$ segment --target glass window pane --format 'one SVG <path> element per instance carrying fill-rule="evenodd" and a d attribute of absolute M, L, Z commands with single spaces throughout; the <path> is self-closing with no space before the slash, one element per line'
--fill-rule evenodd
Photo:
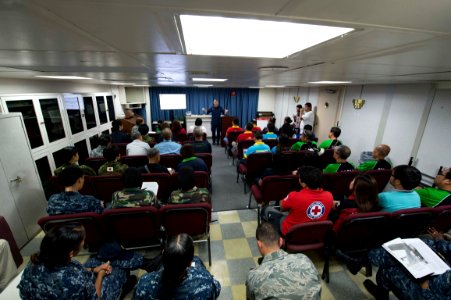
<path fill-rule="evenodd" d="M 57 99 L 40 99 L 39 101 L 41 108 L 49 141 L 49 142 L 53 142 L 60 139 L 64 138 L 65 134 Z"/>
<path fill-rule="evenodd" d="M 105 102 L 103 96 L 97 96 L 96 99 L 99 116 L 100 123 L 103 124 L 107 123 L 107 115 Z"/>
<path fill-rule="evenodd" d="M 30 142 L 31 148 L 35 148 L 43 145 L 43 142 L 38 123 L 35 110 L 33 106 L 32 100 L 22 100 L 18 101 L 7 101 L 6 103 L 9 112 L 18 112 L 22 113 L 28 137 Z"/>
<path fill-rule="evenodd" d="M 88 129 L 93 128 L 97 126 L 95 118 L 95 114 L 94 110 L 92 97 L 83 97 L 84 107 L 84 112 L 87 125 L 87 127 Z"/>
<path fill-rule="evenodd" d="M 106 96 L 108 109 L 109 119 L 111 121 L 115 120 L 115 111 L 114 107 L 113 96 Z"/>
<path fill-rule="evenodd" d="M 92 150 L 99 146 L 99 136 L 97 135 L 95 135 L 89 138 L 89 139 L 91 147 L 91 151 Z"/>
<path fill-rule="evenodd" d="M 50 167 L 47 156 L 45 156 L 35 161 L 37 168 L 46 197 L 47 200 L 52 194 L 56 192 L 53 188 L 50 181 L 50 177 L 52 176 Z"/>
<path fill-rule="evenodd" d="M 78 100 L 78 97 L 74 96 L 65 96 L 64 99 L 64 103 L 69 119 L 72 134 L 75 134 L 83 131 L 83 126 L 82 122 L 81 111 Z"/>
<path fill-rule="evenodd" d="M 78 160 L 79 165 L 83 165 L 85 162 L 86 158 L 90 157 L 89 156 L 86 140 L 82 140 L 78 142 L 73 145 L 77 148 L 79 156 L 79 162 Z"/>
<path fill-rule="evenodd" d="M 101 133 L 103 134 L 108 134 L 106 135 L 110 134 L 110 131 L 109 130 L 106 130 Z"/>

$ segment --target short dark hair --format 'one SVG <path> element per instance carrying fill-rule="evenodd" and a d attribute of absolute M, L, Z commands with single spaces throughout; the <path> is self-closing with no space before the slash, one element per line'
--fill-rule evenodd
<path fill-rule="evenodd" d="M 312 131 L 313 129 L 312 125 L 308 124 L 306 124 L 303 129 L 304 130 L 308 130 Z"/>
<path fill-rule="evenodd" d="M 120 120 L 116 120 L 118 119 L 112 121 L 112 131 L 115 132 L 119 131 L 120 127 L 121 125 L 122 127 L 122 121 Z"/>
<path fill-rule="evenodd" d="M 99 145 L 102 146 L 106 147 L 111 141 L 112 140 L 110 135 L 108 134 L 101 134 L 101 137 L 100 135 L 98 142 L 99 140 Z"/>
<path fill-rule="evenodd" d="M 275 131 L 275 127 L 274 123 L 270 122 L 267 124 L 267 128 L 268 132 L 272 132 L 273 133 Z"/>
<path fill-rule="evenodd" d="M 334 152 L 342 159 L 346 159 L 345 160 L 351 155 L 351 150 L 348 146 L 344 145 L 341 145 L 334 148 Z"/>
<path fill-rule="evenodd" d="M 61 185 L 65 187 L 69 187 L 75 184 L 79 178 L 83 177 L 85 175 L 84 174 L 81 168 L 75 165 L 71 165 L 69 166 L 68 166 L 62 170 L 58 177 L 58 181 Z"/>
<path fill-rule="evenodd" d="M 306 184 L 308 188 L 313 189 L 317 189 L 321 187 L 322 179 L 322 171 L 319 169 L 315 167 L 309 166 L 303 166 L 298 169 L 298 172 L 300 180 L 300 181 Z"/>
<path fill-rule="evenodd" d="M 305 103 L 305 106 L 309 106 L 307 107 L 312 108 L 312 104 L 309 102 Z"/>
<path fill-rule="evenodd" d="M 239 125 L 239 119 L 238 118 L 234 118 L 233 120 L 233 124 L 238 125 Z"/>
<path fill-rule="evenodd" d="M 261 224 L 257 226 L 256 233 L 256 239 L 266 245 L 271 246 L 279 245 L 279 240 L 280 236 L 279 234 L 272 224 L 268 222 L 262 222 Z"/>
<path fill-rule="evenodd" d="M 61 154 L 62 152 L 62 157 L 65 163 L 69 163 L 73 156 L 77 154 L 78 152 L 77 148 L 74 146 L 63 147 Z"/>
<path fill-rule="evenodd" d="M 394 168 L 392 172 L 393 172 L 393 176 L 394 178 L 399 180 L 402 186 L 405 190 L 411 190 L 418 186 L 420 184 L 422 177 L 421 172 L 416 168 L 412 166 L 404 165 L 399 165 Z"/>
<path fill-rule="evenodd" d="M 153 158 L 157 155 L 161 153 L 160 152 L 159 149 L 155 147 L 151 147 L 149 151 L 148 152 L 148 158 Z"/>
<path fill-rule="evenodd" d="M 195 185 L 195 180 L 194 171 L 192 167 L 188 166 L 182 166 L 178 171 L 178 183 L 180 187 L 183 191 L 187 191 L 192 189 Z"/>
<path fill-rule="evenodd" d="M 103 151 L 103 155 L 106 160 L 110 162 L 115 160 L 119 155 L 119 152 L 117 148 L 116 147 L 112 147 L 110 148 L 105 148 Z"/>
<path fill-rule="evenodd" d="M 251 131 L 253 128 L 254 127 L 252 122 L 248 122 L 250 123 L 247 123 L 246 128 L 247 131 Z"/>
<path fill-rule="evenodd" d="M 149 126 L 147 124 L 143 124 L 139 126 L 138 129 L 139 133 L 143 136 L 147 135 L 149 131 Z"/>
<path fill-rule="evenodd" d="M 330 131 L 333 135 L 333 136 L 337 138 L 339 137 L 341 133 L 341 129 L 338 127 L 332 127 L 330 130 Z"/>
<path fill-rule="evenodd" d="M 255 131 L 253 134 L 255 139 L 259 140 L 263 139 L 263 136 L 261 132 L 259 131 Z"/>
<path fill-rule="evenodd" d="M 195 156 L 194 155 L 194 151 L 193 148 L 191 144 L 185 144 L 181 147 L 180 152 L 180 154 L 182 157 L 184 159 Z"/>
<path fill-rule="evenodd" d="M 451 168 L 449 168 L 447 173 L 443 175 L 445 176 L 445 179 L 450 179 L 451 181 Z"/>
<path fill-rule="evenodd" d="M 313 132 L 310 130 L 305 130 L 304 129 L 303 134 L 309 141 L 312 141 L 313 139 Z"/>
<path fill-rule="evenodd" d="M 196 118 L 195 122 L 195 126 L 201 126 L 202 124 L 202 119 L 200 118 Z"/>
<path fill-rule="evenodd" d="M 302 109 L 302 105 L 300 104 L 299 104 L 295 107 Z"/>
<path fill-rule="evenodd" d="M 141 187 L 143 182 L 143 180 L 141 174 L 138 169 L 133 167 L 128 167 L 124 172 L 122 176 L 123 186 L 125 188 L 134 188 Z"/>
<path fill-rule="evenodd" d="M 285 116 L 284 122 L 289 123 L 287 124 L 291 124 L 293 122 L 291 118 L 288 116 L 286 118 Z"/>

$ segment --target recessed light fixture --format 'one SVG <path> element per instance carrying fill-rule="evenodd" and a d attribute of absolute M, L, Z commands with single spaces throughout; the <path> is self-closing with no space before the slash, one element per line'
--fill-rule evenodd
<path fill-rule="evenodd" d="M 286 86 L 282 85 L 266 85 L 265 88 L 283 88 Z"/>
<path fill-rule="evenodd" d="M 309 82 L 307 83 L 314 84 L 349 84 L 353 82 L 351 81 L 315 81 L 313 82 Z"/>
<path fill-rule="evenodd" d="M 192 81 L 205 82 L 224 82 L 228 80 L 229 79 L 213 78 L 192 78 Z"/>
<path fill-rule="evenodd" d="M 65 75 L 57 76 L 53 76 L 41 75 L 37 75 L 39 76 L 34 76 L 37 77 L 41 78 L 58 79 L 75 80 L 88 80 L 92 79 L 92 78 L 77 76 L 63 76 Z"/>
<path fill-rule="evenodd" d="M 180 15 L 183 36 L 187 54 L 202 55 L 251 57 L 282 58 L 353 31 L 353 28 L 304 24 L 298 23 L 250 19 L 230 18 L 209 16 Z"/>
<path fill-rule="evenodd" d="M 199 87 L 210 87 L 214 85 L 212 84 L 194 84 L 194 86 Z"/>

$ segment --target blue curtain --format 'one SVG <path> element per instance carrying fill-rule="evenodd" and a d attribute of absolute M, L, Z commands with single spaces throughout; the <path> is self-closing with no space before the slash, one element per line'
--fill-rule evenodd
<path fill-rule="evenodd" d="M 213 104 L 213 99 L 218 99 L 220 104 L 224 109 L 228 109 L 228 115 L 238 117 L 240 124 L 244 125 L 256 117 L 256 114 L 258 105 L 259 89 L 237 88 L 195 88 L 173 87 L 152 87 L 149 89 L 150 95 L 151 113 L 152 121 L 162 120 L 181 119 L 185 117 L 186 111 L 190 111 L 194 115 L 203 114 L 202 108 L 210 108 Z M 187 110 L 160 110 L 160 104 L 159 95 L 162 94 L 186 94 L 187 102 Z"/>

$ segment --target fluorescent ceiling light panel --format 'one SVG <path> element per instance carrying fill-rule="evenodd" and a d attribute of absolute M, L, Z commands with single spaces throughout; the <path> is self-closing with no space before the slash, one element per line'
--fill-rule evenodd
<path fill-rule="evenodd" d="M 120 82 L 112 82 L 109 84 L 116 85 L 134 85 L 134 83 Z"/>
<path fill-rule="evenodd" d="M 41 75 L 37 76 L 34 77 L 38 77 L 41 78 L 58 79 L 75 80 L 87 80 L 92 79 L 92 78 L 76 76 L 62 76 L 64 75 L 58 76 L 48 76 Z"/>
<path fill-rule="evenodd" d="M 206 16 L 180 15 L 180 17 L 187 54 L 221 56 L 261 57 L 272 58 L 282 58 L 305 49 L 347 33 L 354 30 L 353 28 L 338 27 L 304 24 L 289 22 L 282 22 L 247 19 L 230 18 Z"/>
<path fill-rule="evenodd" d="M 353 82 L 351 81 L 315 81 L 313 82 L 309 82 L 307 83 L 314 84 L 349 84 Z"/>
<path fill-rule="evenodd" d="M 286 86 L 282 85 L 266 85 L 265 88 L 283 88 Z"/>
<path fill-rule="evenodd" d="M 229 79 L 213 78 L 192 78 L 192 81 L 205 82 L 224 82 L 228 80 Z"/>
<path fill-rule="evenodd" d="M 199 87 L 210 87 L 214 85 L 212 84 L 194 84 L 194 86 Z"/>

